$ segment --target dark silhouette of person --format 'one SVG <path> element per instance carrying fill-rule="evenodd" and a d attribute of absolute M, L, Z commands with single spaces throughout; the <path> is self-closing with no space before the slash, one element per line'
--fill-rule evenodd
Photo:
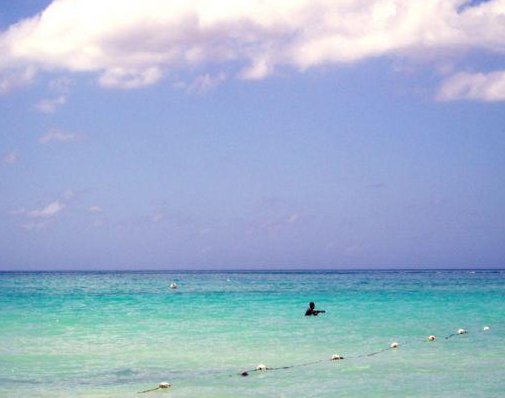
<path fill-rule="evenodd" d="M 316 316 L 320 313 L 324 313 L 327 311 L 323 310 L 315 310 L 315 305 L 314 301 L 309 303 L 309 307 L 306 311 L 305 316 Z"/>

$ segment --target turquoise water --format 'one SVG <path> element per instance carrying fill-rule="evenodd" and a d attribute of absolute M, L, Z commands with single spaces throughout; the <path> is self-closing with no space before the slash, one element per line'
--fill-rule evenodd
<path fill-rule="evenodd" d="M 113 272 L 81 273 L 0 273 L 0 397 L 6 397 L 204 397 L 367 397 L 499 397 L 505 393 L 505 271 L 363 271 L 359 272 Z M 271 368 L 320 361 L 312 365 L 262 372 L 251 372 L 247 378 L 239 376 L 240 371 L 254 369 L 260 362 Z M 303 317 L 309 300 L 328 312 L 317 317 Z M 138 395 L 139 391 L 155 387 L 162 381 L 171 382 L 172 388 Z M 360 356 L 387 348 L 393 340 L 401 347 L 371 356 Z M 443 339 L 460 328 L 466 328 L 469 334 Z M 343 361 L 326 361 L 333 353 L 345 356 Z M 425 341 L 431 333 L 439 338 L 432 344 Z M 175 280 L 179 287 L 176 291 L 168 287 Z M 490 326 L 489 332 L 481 332 L 484 325 Z"/>

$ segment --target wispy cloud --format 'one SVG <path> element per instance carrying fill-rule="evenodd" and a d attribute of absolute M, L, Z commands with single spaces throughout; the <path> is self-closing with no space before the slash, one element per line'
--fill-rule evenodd
<path fill-rule="evenodd" d="M 107 69 L 99 78 L 100 85 L 104 87 L 126 89 L 132 89 L 151 85 L 159 81 L 162 77 L 162 73 L 161 68 L 154 66 L 143 69 L 116 67 L 111 69 Z"/>
<path fill-rule="evenodd" d="M 96 214 L 98 213 L 102 213 L 103 211 L 102 207 L 101 207 L 97 205 L 94 205 L 88 208 L 88 212 Z"/>
<path fill-rule="evenodd" d="M 42 144 L 46 144 L 50 142 L 56 141 L 57 142 L 69 142 L 74 141 L 78 139 L 78 135 L 73 133 L 66 133 L 56 129 L 52 129 L 45 134 L 39 137 L 38 142 Z"/>
<path fill-rule="evenodd" d="M 48 85 L 50 91 L 56 94 L 53 98 L 46 98 L 41 100 L 35 105 L 35 109 L 40 112 L 47 114 L 54 113 L 56 110 L 67 102 L 67 96 L 70 91 L 70 87 L 72 83 L 71 79 L 67 77 L 60 77 L 50 81 Z"/>
<path fill-rule="evenodd" d="M 43 207 L 29 211 L 24 208 L 10 212 L 11 215 L 16 216 L 22 216 L 25 220 L 21 226 L 25 229 L 29 231 L 37 231 L 46 228 L 51 220 L 53 218 L 65 208 L 65 204 L 64 204 L 57 200 Z"/>
<path fill-rule="evenodd" d="M 58 107 L 65 104 L 66 102 L 66 97 L 62 95 L 59 96 L 55 98 L 45 99 L 44 99 L 38 102 L 35 107 L 39 112 L 48 114 L 50 113 L 54 113 Z"/>
<path fill-rule="evenodd" d="M 137 0 L 108 0 L 105 8 L 102 0 L 58 0 L 51 3 L 40 15 L 21 21 L 0 34 L 0 72 L 4 74 L 5 83 L 0 83 L 0 92 L 16 85 L 16 75 L 19 81 L 29 81 L 35 70 L 95 73 L 101 86 L 131 89 L 154 84 L 175 71 L 193 75 L 195 87 L 206 88 L 216 84 L 223 73 L 247 79 L 262 79 L 285 67 L 300 71 L 321 66 L 346 64 L 384 56 L 404 59 L 424 57 L 439 61 L 475 50 L 485 53 L 502 54 L 505 39 L 504 0 L 473 2 L 465 0 L 364 0 L 348 1 L 302 0 L 266 2 L 261 0 L 243 2 L 232 0 L 141 1 Z M 31 75 L 21 72 L 31 70 Z M 472 98 L 481 99 L 476 93 Z"/>
<path fill-rule="evenodd" d="M 22 219 L 23 221 L 21 225 L 24 229 L 31 231 L 35 231 L 43 229 L 53 224 L 53 220 L 57 218 L 67 207 L 68 203 L 74 198 L 75 194 L 72 190 L 66 190 L 61 196 L 60 198 L 44 205 L 41 205 L 30 210 L 23 207 L 9 212 L 9 215 Z"/>
<path fill-rule="evenodd" d="M 452 76 L 443 82 L 438 94 L 438 99 L 442 101 L 463 100 L 480 100 L 490 102 L 505 101 L 505 70 L 486 74 L 482 73 L 459 73 Z"/>
<path fill-rule="evenodd" d="M 204 94 L 220 85 L 220 84 L 226 80 L 226 73 L 221 73 L 214 76 L 208 73 L 199 76 L 188 86 L 187 91 L 191 93 Z"/>
<path fill-rule="evenodd" d="M 5 69 L 0 66 L 0 94 L 4 94 L 12 90 L 20 87 L 25 86 L 31 83 L 36 73 L 36 69 L 32 66 L 28 66 L 24 68 L 18 69 Z M 0 43 L 2 40 L 2 36 L 0 36 Z M 0 49 L 2 48 L 1 44 Z"/>
<path fill-rule="evenodd" d="M 9 165 L 17 163 L 17 162 L 19 159 L 17 152 L 13 151 L 6 154 L 2 157 L 2 162 Z"/>
<path fill-rule="evenodd" d="M 24 223 L 21 227 L 29 231 L 38 231 L 43 229 L 47 227 L 48 223 L 47 219 L 46 221 L 28 222 Z"/>
<path fill-rule="evenodd" d="M 55 201 L 42 208 L 33 210 L 26 213 L 29 218 L 50 218 L 54 216 L 60 212 L 65 208 L 65 204 L 62 203 L 58 200 Z"/>
<path fill-rule="evenodd" d="M 278 217 L 259 223 L 259 229 L 269 232 L 276 232 L 280 230 L 285 229 L 296 226 L 301 222 L 303 218 L 300 213 L 293 213 L 287 216 Z"/>

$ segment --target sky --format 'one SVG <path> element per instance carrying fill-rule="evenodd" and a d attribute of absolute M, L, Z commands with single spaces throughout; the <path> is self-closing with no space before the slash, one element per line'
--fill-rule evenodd
<path fill-rule="evenodd" d="M 505 0 L 474 1 L 458 0 L 280 0 L 267 2 L 258 0 L 0 0 L 0 270 L 225 269 L 494 268 L 505 267 Z"/>

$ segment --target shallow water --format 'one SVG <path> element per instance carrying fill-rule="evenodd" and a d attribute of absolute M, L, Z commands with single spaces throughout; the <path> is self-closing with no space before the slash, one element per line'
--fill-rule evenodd
<path fill-rule="evenodd" d="M 151 392 L 144 396 L 197 397 L 336 397 L 435 397 L 499 397 L 505 390 L 505 271 L 351 271 L 345 272 L 106 272 L 72 273 L 0 273 L 0 397 L 126 397 L 157 386 L 160 381 L 171 382 L 171 389 Z M 251 372 L 247 378 L 237 374 L 263 363 L 270 367 L 298 365 L 319 360 L 316 364 L 266 372 Z M 309 300 L 328 312 L 317 317 L 303 317 Z M 369 357 L 365 355 L 387 348 L 392 341 L 400 342 L 400 347 Z M 469 334 L 443 339 L 459 328 L 466 328 Z M 333 353 L 347 357 L 342 361 L 327 361 Z M 432 344 L 425 341 L 430 333 L 439 337 Z M 175 280 L 179 287 L 176 291 L 168 287 Z M 481 332 L 484 325 L 491 326 L 489 332 Z"/>

